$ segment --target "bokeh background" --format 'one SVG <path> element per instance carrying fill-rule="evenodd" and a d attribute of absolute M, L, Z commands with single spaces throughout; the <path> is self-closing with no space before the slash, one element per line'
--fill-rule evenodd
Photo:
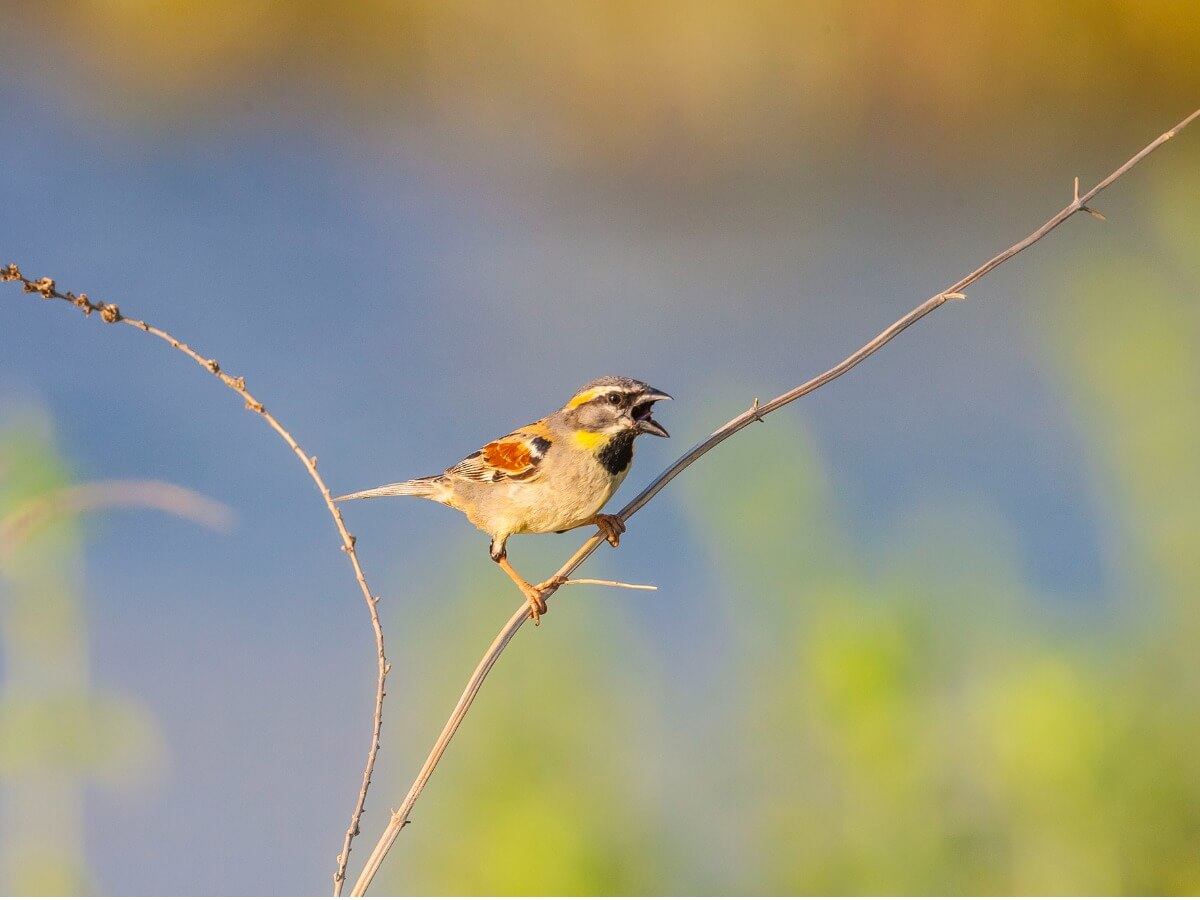
<path fill-rule="evenodd" d="M 826 368 L 911 307 L 1039 224 L 1068 200 L 1073 175 L 1091 184 L 1200 103 L 1200 20 L 1192 1 L 535 3 L 90 2 L 0 4 L 0 259 L 162 326 L 242 376 L 343 491 L 437 471 L 488 440 L 561 404 L 578 385 L 602 373 L 632 374 L 676 395 L 661 411 L 672 441 L 644 440 L 621 500 L 731 415 Z M 578 587 L 561 591 L 541 629 L 525 629 L 505 654 L 386 864 L 376 887 L 395 893 L 1200 893 L 1200 247 L 1200 133 L 1185 133 L 1099 199 L 1106 224 L 1080 216 L 847 376 L 713 452 L 635 518 L 619 552 L 599 551 L 585 574 L 658 584 L 656 595 Z M 0 648 L 0 886 L 5 892 L 326 893 L 367 751 L 375 664 L 367 616 L 324 506 L 288 449 L 228 391 L 164 345 L 6 286 L 0 350 Z M 393 667 L 379 768 L 351 868 L 353 876 L 418 767 L 472 666 L 519 599 L 467 522 L 436 505 L 395 500 L 345 508 L 383 615 Z M 157 478 L 230 506 L 237 524 L 222 532 L 156 510 L 35 515 L 70 484 Z M 511 558 L 529 576 L 548 574 L 585 535 L 514 539 Z"/>

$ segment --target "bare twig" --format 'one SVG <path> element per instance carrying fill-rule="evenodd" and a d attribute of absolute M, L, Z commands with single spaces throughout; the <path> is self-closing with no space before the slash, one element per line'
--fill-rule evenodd
<path fill-rule="evenodd" d="M 1200 110 L 1196 110 L 1172 129 L 1162 134 L 1086 193 L 1079 196 L 1077 179 L 1071 202 L 1030 235 L 995 256 L 942 291 L 923 302 L 843 361 L 808 381 L 764 404 L 756 399 L 750 408 L 721 427 L 682 456 L 622 509 L 617 515 L 624 521 L 637 512 L 682 471 L 718 445 L 750 424 L 841 376 L 875 353 L 903 331 L 950 300 L 966 300 L 965 289 L 1002 264 L 1040 240 L 1077 212 L 1085 212 L 1102 219 L 1087 203 L 1200 115 Z M 486 677 L 504 649 L 529 617 L 528 604 L 523 604 L 508 621 L 479 663 L 400 808 L 395 811 L 353 888 L 352 896 L 363 896 L 399 833 L 408 822 L 408 816 L 466 714 Z M 604 541 L 604 535 L 597 531 L 558 571 L 552 580 L 567 579 Z M 547 597 L 558 588 L 551 586 L 543 596 Z"/>
<path fill-rule="evenodd" d="M 122 314 L 117 305 L 92 302 L 85 293 L 60 292 L 52 278 L 28 279 L 15 263 L 0 268 L 0 281 L 19 281 L 27 293 L 37 293 L 47 299 L 60 299 L 70 303 L 88 315 L 98 313 L 104 322 L 129 325 L 164 341 L 215 376 L 244 400 L 247 408 L 261 417 L 284 441 L 302 463 L 321 495 L 343 542 L 342 547 L 350 559 L 355 577 L 368 608 L 375 639 L 377 655 L 377 678 L 371 742 L 357 799 L 337 862 L 334 878 L 334 895 L 340 897 L 353 839 L 357 835 L 379 748 L 386 680 L 391 667 L 386 658 L 383 633 L 377 609 L 379 599 L 371 593 L 355 549 L 356 538 L 346 529 L 341 512 L 317 469 L 317 458 L 304 452 L 290 433 L 247 389 L 244 378 L 226 373 L 215 359 L 206 358 L 161 329 Z"/>
<path fill-rule="evenodd" d="M 653 585 L 648 585 L 634 584 L 602 579 L 586 579 L 570 579 L 562 583 L 560 586 L 576 585 L 587 585 L 606 586 L 634 590 L 655 591 L 659 588 Z"/>

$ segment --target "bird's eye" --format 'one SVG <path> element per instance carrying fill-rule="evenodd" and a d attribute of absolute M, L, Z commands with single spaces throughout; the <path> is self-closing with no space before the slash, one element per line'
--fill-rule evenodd
<path fill-rule="evenodd" d="M 615 392 L 611 392 L 607 397 L 607 401 L 611 404 L 615 405 L 619 405 L 621 401 L 621 395 Z"/>

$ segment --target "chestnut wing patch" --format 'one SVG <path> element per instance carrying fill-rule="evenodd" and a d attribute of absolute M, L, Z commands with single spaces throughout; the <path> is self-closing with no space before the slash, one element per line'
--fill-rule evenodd
<path fill-rule="evenodd" d="M 510 475 L 522 472 L 529 468 L 533 461 L 532 449 L 528 443 L 522 440 L 502 440 L 489 443 L 483 449 L 483 458 L 485 463 Z"/>
<path fill-rule="evenodd" d="M 540 435 L 521 431 L 489 443 L 452 468 L 449 473 L 455 476 L 481 482 L 498 482 L 504 480 L 526 480 L 536 475 L 538 466 L 551 445 L 550 441 Z"/>

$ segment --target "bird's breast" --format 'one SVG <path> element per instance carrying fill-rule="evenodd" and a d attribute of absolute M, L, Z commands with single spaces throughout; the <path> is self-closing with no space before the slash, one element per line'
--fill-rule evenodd
<path fill-rule="evenodd" d="M 525 484 L 514 484 L 511 489 L 513 499 L 523 510 L 522 532 L 541 533 L 566 530 L 584 524 L 597 513 L 618 489 L 629 469 L 629 464 L 615 474 L 598 454 L 579 457 L 575 465 L 550 465 L 544 477 Z"/>

